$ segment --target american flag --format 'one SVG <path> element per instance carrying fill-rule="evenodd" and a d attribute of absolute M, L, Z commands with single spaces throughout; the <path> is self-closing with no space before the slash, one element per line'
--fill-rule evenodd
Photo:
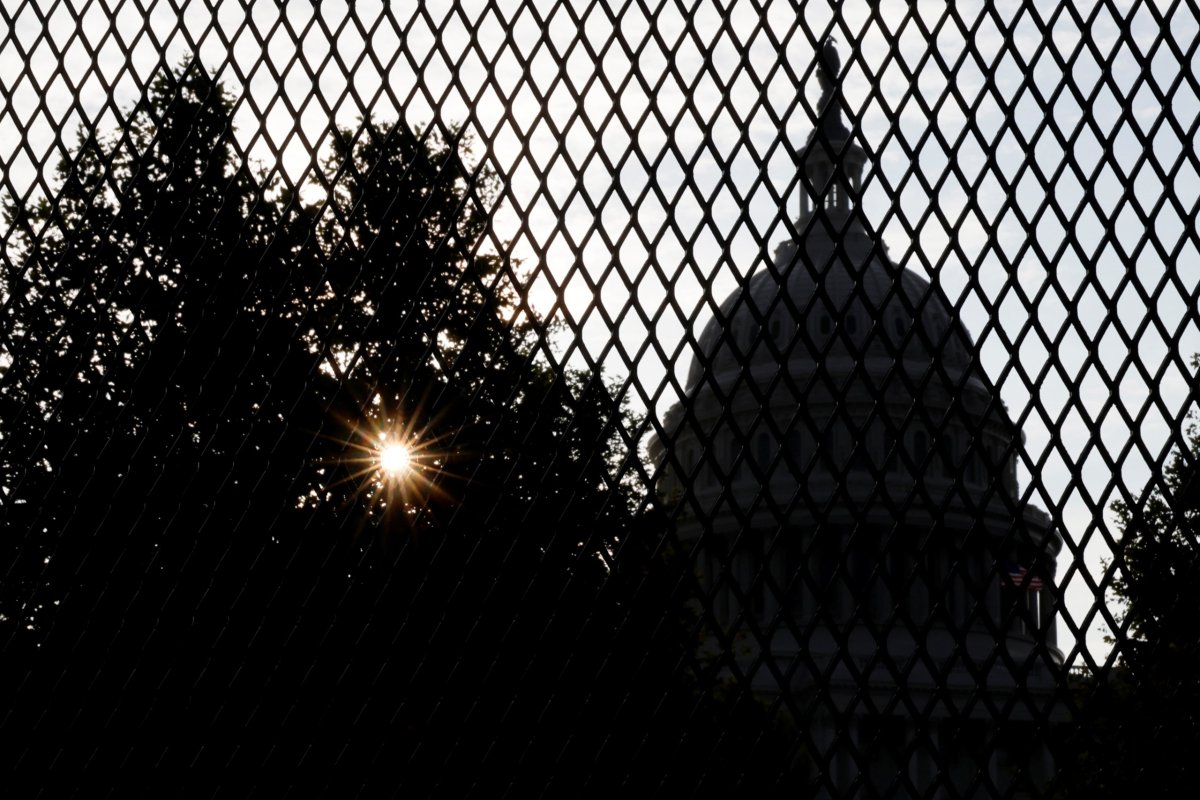
<path fill-rule="evenodd" d="M 1042 579 L 1036 575 L 1029 572 L 1027 568 L 1012 562 L 1006 562 L 1005 566 L 1007 578 L 1012 585 L 1030 592 L 1041 591 L 1044 586 Z"/>

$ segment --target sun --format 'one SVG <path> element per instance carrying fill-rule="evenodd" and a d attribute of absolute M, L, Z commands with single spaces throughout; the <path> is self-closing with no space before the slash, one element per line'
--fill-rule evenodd
<path fill-rule="evenodd" d="M 386 441 L 379 447 L 378 458 L 378 466 L 383 475 L 390 478 L 399 478 L 406 474 L 412 466 L 413 455 L 410 449 L 404 443 L 393 441 Z"/>
<path fill-rule="evenodd" d="M 404 416 L 387 413 L 383 400 L 378 398 L 364 409 L 365 413 L 355 417 L 339 417 L 343 432 L 324 434 L 339 449 L 321 464 L 319 474 L 335 476 L 329 483 L 310 493 L 312 504 L 339 499 L 347 506 L 363 502 L 371 519 L 377 516 L 420 515 L 431 504 L 439 504 L 451 499 L 446 487 L 448 481 L 458 480 L 447 470 L 453 456 L 441 443 L 453 437 L 453 432 L 438 432 L 439 417 L 424 415 L 419 407 Z"/>

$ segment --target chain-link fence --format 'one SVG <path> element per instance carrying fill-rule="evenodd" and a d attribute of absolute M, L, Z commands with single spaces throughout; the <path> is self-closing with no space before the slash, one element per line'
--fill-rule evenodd
<path fill-rule="evenodd" d="M 0 11 L 0 241 L 0 481 L 5 761 L 36 796 L 172 795 L 1093 797 L 1187 786 L 1199 697 L 1197 437 L 1192 428 L 1200 334 L 1198 8 L 1182 2 L 904 4 L 668 1 L 381 4 L 97 2 L 7 2 Z"/>

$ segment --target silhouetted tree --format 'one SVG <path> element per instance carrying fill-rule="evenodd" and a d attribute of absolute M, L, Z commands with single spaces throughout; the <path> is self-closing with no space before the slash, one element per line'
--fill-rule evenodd
<path fill-rule="evenodd" d="M 1122 797 L 1144 793 L 1149 787 L 1165 796 L 1185 796 L 1199 777 L 1192 755 L 1200 744 L 1200 626 L 1195 610 L 1200 604 L 1200 495 L 1196 494 L 1200 460 L 1200 435 L 1194 425 L 1187 432 L 1187 449 L 1171 456 L 1154 491 L 1139 505 L 1113 504 L 1121 531 L 1115 561 L 1118 577 L 1112 588 L 1122 604 L 1126 634 L 1113 644 L 1119 660 L 1107 671 L 1083 681 L 1077 690 L 1083 713 L 1069 743 L 1077 753 L 1074 761 L 1068 759 L 1061 784 L 1063 796 Z"/>
<path fill-rule="evenodd" d="M 790 753 L 749 691 L 719 696 L 690 671 L 691 634 L 679 615 L 691 570 L 685 558 L 667 560 L 667 523 L 653 514 L 637 478 L 636 423 L 602 377 L 552 364 L 545 324 L 519 299 L 516 267 L 486 247 L 496 179 L 464 158 L 458 135 L 369 121 L 338 136 L 308 203 L 267 185 L 248 168 L 233 135 L 231 100 L 194 61 L 158 76 L 116 137 L 83 136 L 60 169 L 61 193 L 31 208 L 8 207 L 13 257 L 5 274 L 3 406 L 8 421 L 0 465 L 11 574 L 23 578 L 6 603 L 8 685 L 26 699 L 3 724 L 26 733 L 14 760 L 124 768 L 135 785 L 149 766 L 187 767 L 205 785 L 256 774 L 273 794 L 282 778 L 309 788 L 374 788 L 443 795 L 612 792 L 657 786 L 667 795 L 771 787 Z M 379 470 L 379 444 L 401 438 L 414 449 L 414 468 L 390 479 Z"/>
<path fill-rule="evenodd" d="M 301 340 L 308 282 L 292 236 L 304 237 L 303 210 L 268 191 L 240 159 L 233 135 L 231 103 L 205 69 L 193 62 L 158 76 L 116 137 L 84 136 L 60 167 L 61 193 L 30 208 L 8 207 L 12 263 L 6 274 L 6 337 L 16 345 L 1 392 L 14 424 L 3 451 L 6 545 L 14 545 L 13 567 L 36 596 L 34 620 L 16 619 L 6 644 L 6 663 L 22 696 L 45 698 L 45 707 L 24 703 L 31 729 L 68 753 L 93 748 L 105 754 L 94 763 L 153 763 L 169 749 L 186 753 L 166 731 L 202 728 L 209 707 L 199 677 L 215 684 L 233 667 L 221 659 L 260 627 L 268 581 L 283 555 L 272 552 L 280 523 L 295 504 L 297 480 L 320 421 L 321 403 L 306 390 L 320 359 Z"/>

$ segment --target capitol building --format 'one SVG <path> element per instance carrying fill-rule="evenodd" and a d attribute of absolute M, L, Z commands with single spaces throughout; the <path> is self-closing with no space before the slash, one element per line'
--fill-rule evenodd
<path fill-rule="evenodd" d="M 701 333 L 681 401 L 669 410 L 648 449 L 658 471 L 657 493 L 674 520 L 676 537 L 695 565 L 703 639 L 701 658 L 791 716 L 804 743 L 816 785 L 827 795 L 960 797 L 1035 796 L 1054 772 L 1045 732 L 1060 717 L 1061 655 L 1056 646 L 1054 576 L 1062 539 L 1046 514 L 1023 499 L 1014 464 L 1023 438 L 981 366 L 967 326 L 982 329 L 987 320 L 962 319 L 936 283 L 893 262 L 858 205 L 867 158 L 843 117 L 837 52 L 827 43 L 817 72 L 823 89 L 818 124 L 799 155 L 802 196 L 796 234 L 726 299 Z"/>

